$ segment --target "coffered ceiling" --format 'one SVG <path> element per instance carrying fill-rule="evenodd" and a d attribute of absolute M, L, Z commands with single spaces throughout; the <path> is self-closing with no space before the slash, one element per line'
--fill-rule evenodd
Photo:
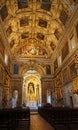
<path fill-rule="evenodd" d="M 0 12 L 3 25 L 4 25 L 5 31 L 8 41 L 12 54 L 13 57 L 16 58 L 46 58 L 50 58 L 52 55 L 56 47 L 58 46 L 60 38 L 61 38 L 63 33 L 65 30 L 67 23 L 68 23 L 73 12 L 74 11 L 75 3 L 73 0 L 0 0 Z"/>

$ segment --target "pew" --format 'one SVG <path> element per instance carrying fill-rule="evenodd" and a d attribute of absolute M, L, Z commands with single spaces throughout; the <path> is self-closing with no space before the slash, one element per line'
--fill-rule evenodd
<path fill-rule="evenodd" d="M 22 122 L 27 121 L 24 123 L 27 123 L 29 128 L 30 124 L 30 109 L 28 107 L 24 109 L 20 108 L 16 108 L 12 109 L 14 108 L 6 109 L 8 108 L 2 109 L 0 109 L 0 129 L 5 128 L 8 130 L 15 130 L 18 126 L 19 128 L 20 122 L 20 121 L 24 121 Z"/>
<path fill-rule="evenodd" d="M 16 110 L 16 123 L 18 127 L 20 125 L 21 123 L 22 125 L 22 128 L 25 123 L 28 129 L 30 126 L 30 110 L 28 106 L 25 110 L 25 107 L 24 109 L 16 108 L 15 112 Z M 24 124 L 22 124 L 22 123 L 23 123 Z"/>
<path fill-rule="evenodd" d="M 15 130 L 15 120 L 13 111 L 10 109 L 0 109 L 0 130 L 2 128 L 6 128 L 8 130 L 13 129 L 11 130 Z"/>
<path fill-rule="evenodd" d="M 49 107 L 51 108 L 47 107 L 39 107 L 38 110 L 39 114 L 47 121 L 53 126 L 54 126 L 55 130 L 56 128 L 57 130 L 58 126 L 63 126 L 67 128 L 68 129 L 70 129 L 76 127 L 78 128 L 78 108 L 70 108 L 56 107 Z"/>

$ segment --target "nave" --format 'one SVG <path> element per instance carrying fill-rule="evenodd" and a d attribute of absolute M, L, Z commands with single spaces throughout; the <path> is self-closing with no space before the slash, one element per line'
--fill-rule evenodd
<path fill-rule="evenodd" d="M 18 128 L 15 130 L 54 130 L 54 128 L 47 122 L 37 113 L 39 112 L 31 112 L 30 117 L 30 128 L 28 129 L 26 128 L 26 124 L 22 124 L 20 123 Z"/>

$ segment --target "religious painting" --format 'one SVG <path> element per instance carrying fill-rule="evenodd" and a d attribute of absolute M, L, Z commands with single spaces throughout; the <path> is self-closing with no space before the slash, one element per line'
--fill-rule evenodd
<path fill-rule="evenodd" d="M 44 40 L 44 35 L 41 33 L 37 33 L 37 38 L 41 40 Z"/>
<path fill-rule="evenodd" d="M 69 49 L 68 42 L 67 42 L 62 49 L 62 62 L 64 60 L 69 53 Z"/>
<path fill-rule="evenodd" d="M 45 28 L 47 27 L 47 21 L 42 19 L 39 19 L 39 21 L 38 25 Z"/>
<path fill-rule="evenodd" d="M 16 64 L 14 64 L 14 74 L 18 74 L 18 65 Z"/>
<path fill-rule="evenodd" d="M 70 77 L 73 77 L 77 75 L 77 72 L 75 63 L 74 63 L 70 65 Z"/>
<path fill-rule="evenodd" d="M 47 65 L 46 68 L 46 74 L 51 74 L 51 69 L 50 65 Z"/>
<path fill-rule="evenodd" d="M 26 18 L 21 18 L 20 21 L 20 25 L 21 27 L 29 25 L 29 21 L 28 17 L 24 17 Z"/>
<path fill-rule="evenodd" d="M 51 1 L 49 0 L 42 0 L 41 7 L 41 8 L 45 10 L 50 11 L 51 7 Z"/>
<path fill-rule="evenodd" d="M 60 14 L 60 21 L 65 25 L 67 21 L 68 17 L 68 16 L 65 10 L 62 9 L 62 10 Z"/>
<path fill-rule="evenodd" d="M 20 48 L 17 52 L 17 56 L 25 57 L 30 56 L 36 56 L 34 57 L 39 56 L 46 56 L 47 54 L 46 50 L 45 49 L 38 46 L 33 45 L 35 44 L 29 44 L 31 45 L 26 45 Z"/>
<path fill-rule="evenodd" d="M 1 17 L 4 22 L 5 19 L 8 15 L 8 11 L 6 5 L 5 5 L 1 8 L 0 13 Z"/>
<path fill-rule="evenodd" d="M 24 39 L 29 37 L 29 32 L 24 32 L 26 33 L 22 33 L 21 38 Z"/>
<path fill-rule="evenodd" d="M 20 9 L 29 7 L 28 6 L 28 0 L 18 0 L 18 8 Z"/>
<path fill-rule="evenodd" d="M 35 92 L 34 83 L 32 82 L 31 81 L 28 85 L 28 93 L 33 94 Z"/>

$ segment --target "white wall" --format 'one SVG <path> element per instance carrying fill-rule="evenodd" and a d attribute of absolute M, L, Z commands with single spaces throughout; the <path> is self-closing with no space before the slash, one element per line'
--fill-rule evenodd
<path fill-rule="evenodd" d="M 70 83 L 68 84 L 62 88 L 63 100 L 64 106 L 67 107 L 71 107 L 70 96 L 72 96 L 72 90 L 71 92 L 73 85 L 74 84 Z"/>
<path fill-rule="evenodd" d="M 78 107 L 78 94 L 74 94 L 72 93 L 73 83 L 70 83 L 68 84 L 62 88 L 63 98 L 63 102 L 65 107 L 72 107 L 71 101 L 70 97 L 72 97 L 73 108 L 74 107 Z"/>

